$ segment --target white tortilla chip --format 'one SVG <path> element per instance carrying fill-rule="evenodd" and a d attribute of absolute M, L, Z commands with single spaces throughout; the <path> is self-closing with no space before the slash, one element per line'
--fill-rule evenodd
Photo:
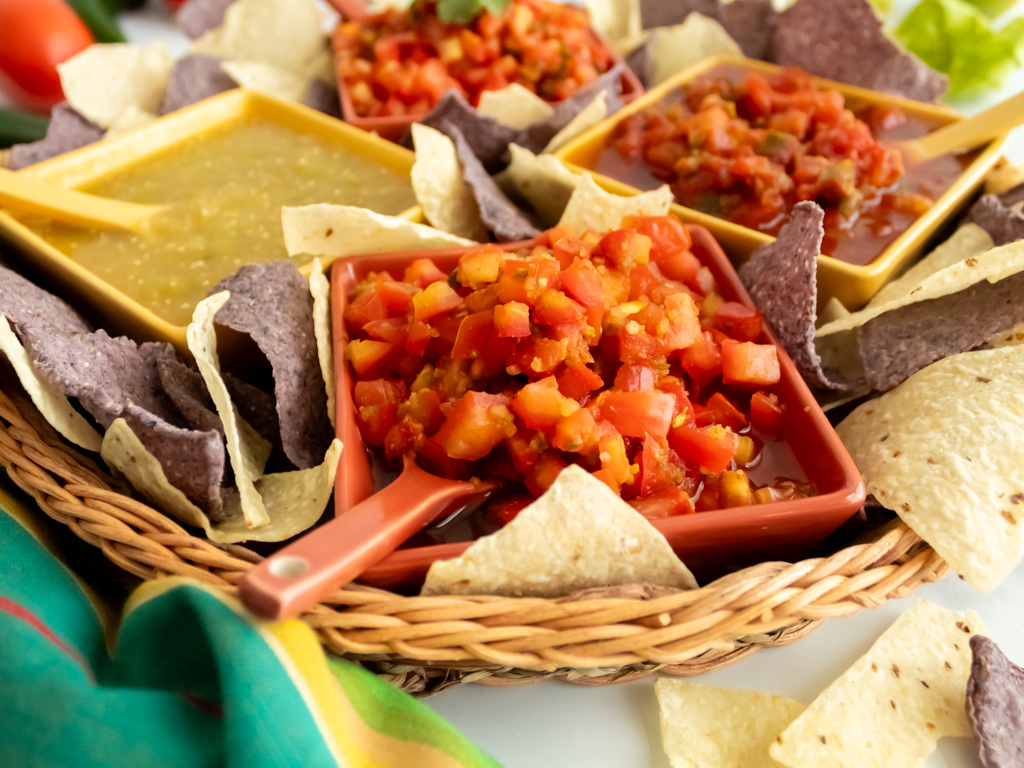
<path fill-rule="evenodd" d="M 988 345 L 993 348 L 997 348 L 1024 344 L 1024 323 L 1017 325 L 1006 331 L 1001 332 L 988 341 Z"/>
<path fill-rule="evenodd" d="M 256 484 L 273 518 L 270 523 L 252 530 L 246 523 L 237 494 L 232 494 L 225 505 L 226 519 L 216 525 L 179 490 L 168 482 L 160 463 L 145 447 L 123 419 L 117 419 L 108 429 L 103 439 L 101 454 L 106 461 L 125 475 L 134 487 L 183 523 L 203 528 L 210 540 L 216 543 L 236 543 L 246 541 L 282 541 L 305 531 L 320 519 L 330 496 L 342 448 L 341 442 L 335 439 L 326 454 L 323 464 L 309 469 L 263 476 Z"/>
<path fill-rule="evenodd" d="M 552 116 L 555 108 L 534 93 L 516 82 L 499 90 L 482 92 L 477 109 L 478 114 L 489 116 L 510 127 L 521 129 Z"/>
<path fill-rule="evenodd" d="M 608 115 L 607 102 L 607 91 L 603 90 L 561 130 L 553 137 L 543 151 L 543 153 L 551 154 L 556 152 L 578 136 L 584 133 L 604 120 Z"/>
<path fill-rule="evenodd" d="M 582 5 L 588 10 L 592 27 L 602 39 L 622 53 L 630 50 L 630 45 L 642 36 L 641 10 L 639 0 L 583 0 Z"/>
<path fill-rule="evenodd" d="M 322 29 L 322 17 L 313 0 L 237 0 L 226 9 L 223 25 L 210 31 L 191 44 L 190 52 L 217 56 L 229 61 L 260 62 L 297 74 L 313 75 L 313 70 L 322 69 L 322 56 L 327 44 Z"/>
<path fill-rule="evenodd" d="M 987 631 L 974 611 L 957 612 L 942 609 L 924 601 L 918 601 L 878 639 L 872 648 L 833 683 L 771 744 L 770 755 L 790 768 L 921 768 L 941 736 L 970 736 L 965 710 L 966 687 L 972 660 L 969 642 L 972 635 Z"/>
<path fill-rule="evenodd" d="M 1016 565 L 1024 554 L 1024 386 L 1024 345 L 953 355 L 922 369 L 891 391 L 858 407 L 836 430 L 864 478 L 866 489 L 930 544 L 969 584 L 982 591 L 992 590 Z"/>
<path fill-rule="evenodd" d="M 590 173 L 584 173 L 573 192 L 559 222 L 563 225 L 567 224 L 572 225 L 579 233 L 589 229 L 602 233 L 619 227 L 623 217 L 631 215 L 647 215 L 654 216 L 667 215 L 674 199 L 669 185 L 663 185 L 656 190 L 632 196 L 619 196 L 606 192 L 595 183 Z"/>
<path fill-rule="evenodd" d="M 463 177 L 463 172 L 452 140 L 439 131 L 419 123 L 413 123 L 412 136 L 416 152 L 416 160 L 411 172 L 411 179 L 415 194 L 427 220 L 436 228 L 454 235 L 482 242 L 489 240 L 487 230 L 481 219 L 478 204 Z"/>
<path fill-rule="evenodd" d="M 629 584 L 652 584 L 688 589 L 698 586 L 691 573 L 676 556 L 662 534 L 602 482 L 575 464 L 565 468 L 547 491 L 499 531 L 476 541 L 458 558 L 433 563 L 428 573 L 421 594 L 485 594 L 514 596 L 557 597 L 593 587 Z"/>
<path fill-rule="evenodd" d="M 581 182 L 583 177 L 570 171 L 561 160 L 549 154 L 535 155 L 529 150 L 515 144 L 510 144 L 511 164 L 495 178 L 507 193 L 520 196 L 531 205 L 545 226 L 552 227 L 558 223 L 577 184 Z"/>
<path fill-rule="evenodd" d="M 414 223 L 401 218 L 379 214 L 363 208 L 326 204 L 316 204 L 307 206 L 282 208 L 282 224 L 285 244 L 290 257 L 302 254 L 322 257 L 325 269 L 336 258 L 358 254 L 470 246 L 475 245 L 474 241 L 452 235 L 429 226 Z"/>
<path fill-rule="evenodd" d="M 161 41 L 144 47 L 130 44 L 95 44 L 57 66 L 62 88 L 69 105 L 88 119 L 104 128 L 110 128 L 132 106 L 145 113 L 157 114 L 165 94 L 173 63 L 169 52 Z"/>
<path fill-rule="evenodd" d="M 319 258 L 315 257 L 309 279 L 311 295 L 314 301 L 313 314 L 314 328 L 317 344 L 319 362 L 326 389 L 328 414 L 332 427 L 336 426 L 336 390 L 331 317 L 331 291 L 330 282 L 324 274 Z"/>
<path fill-rule="evenodd" d="M 718 688 L 677 679 L 659 679 L 654 682 L 660 710 L 663 746 L 673 768 L 781 768 L 780 764 L 769 756 L 769 747 L 786 727 L 806 709 L 806 705 L 788 698 L 746 690 Z"/>
<path fill-rule="evenodd" d="M 287 101 L 300 102 L 308 89 L 311 81 L 309 76 L 294 73 L 276 66 L 258 61 L 223 61 L 220 68 L 240 86 L 266 94 Z"/>
<path fill-rule="evenodd" d="M 1013 164 L 1004 161 L 991 171 L 985 179 L 985 193 L 997 195 L 1024 183 L 1024 163 Z"/>
<path fill-rule="evenodd" d="M 970 257 L 975 257 L 994 249 L 994 243 L 990 235 L 976 224 L 969 223 L 960 227 L 952 236 L 937 247 L 908 270 L 900 277 L 883 286 L 880 290 L 864 308 L 869 309 L 878 307 L 905 297 L 928 277 L 946 268 L 961 262 Z"/>
<path fill-rule="evenodd" d="M 157 115 L 146 111 L 133 104 L 128 107 L 114 122 L 103 136 L 103 140 L 110 140 L 118 137 L 150 123 L 157 119 Z"/>
<path fill-rule="evenodd" d="M 64 437 L 76 445 L 90 451 L 96 452 L 100 450 L 101 438 L 99 434 L 89 423 L 71 404 L 65 395 L 55 389 L 37 375 L 34 370 L 23 346 L 11 327 L 6 317 L 0 315 L 0 350 L 6 355 L 20 382 L 45 420 Z"/>
<path fill-rule="evenodd" d="M 816 322 L 819 326 L 824 325 L 830 322 L 847 317 L 851 314 L 841 302 L 836 297 L 832 297 L 817 317 Z"/>
<path fill-rule="evenodd" d="M 722 54 L 742 56 L 741 48 L 718 21 L 694 12 L 688 15 L 683 23 L 675 26 L 657 28 L 652 32 L 654 39 L 651 66 L 651 82 L 649 87 L 653 87 L 709 57 Z"/>
<path fill-rule="evenodd" d="M 192 353 L 222 422 L 228 453 L 241 499 L 241 507 L 246 525 L 251 529 L 269 524 L 270 518 L 261 497 L 254 484 L 255 480 L 262 474 L 263 464 L 258 461 L 256 449 L 251 439 L 254 433 L 244 431 L 240 425 L 241 419 L 231 399 L 224 381 L 221 376 L 214 323 L 215 315 L 227 301 L 230 295 L 226 290 L 205 299 L 197 305 L 187 332 L 188 347 Z"/>

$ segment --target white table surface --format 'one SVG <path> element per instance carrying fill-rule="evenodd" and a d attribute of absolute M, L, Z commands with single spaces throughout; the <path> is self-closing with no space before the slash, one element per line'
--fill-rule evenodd
<path fill-rule="evenodd" d="M 469 685 L 450 689 L 427 700 L 428 704 L 507 768 L 668 768 L 669 764 L 661 746 L 659 717 L 652 679 L 600 688 L 584 688 L 558 682 L 545 682 L 523 687 L 497 688 Z M 787 696 L 808 703 L 871 647 L 876 638 L 915 600 L 922 598 L 952 610 L 975 609 L 995 640 L 1016 663 L 1024 663 L 1024 568 L 1022 564 L 992 593 L 980 594 L 953 576 L 919 590 L 914 596 L 871 610 L 862 610 L 852 617 L 830 620 L 804 640 L 788 647 L 766 650 L 725 669 L 699 678 L 700 682 L 718 686 L 753 689 Z M 187 40 L 172 27 L 158 0 L 151 0 L 144 10 L 123 15 L 123 27 L 133 43 L 164 39 L 175 56 L 182 54 Z M 927 763 L 927 768 L 981 768 L 970 739 L 943 739 Z M 986 97 L 955 105 L 970 114 L 1024 89 L 1024 68 L 1012 75 L 1001 90 Z M 1013 134 L 1007 154 L 1015 162 L 1024 162 L 1024 128 Z M 1024 15 L 1023 0 L 1008 15 Z M 914 3 L 897 0 L 897 10 Z"/>

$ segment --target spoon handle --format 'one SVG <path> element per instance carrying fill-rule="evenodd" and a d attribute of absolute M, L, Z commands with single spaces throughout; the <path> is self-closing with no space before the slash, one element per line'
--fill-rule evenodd
<path fill-rule="evenodd" d="M 912 154 L 921 160 L 937 157 L 941 155 L 974 147 L 996 139 L 1024 122 L 1024 91 L 972 117 L 958 121 L 933 132 L 922 138 L 906 143 L 907 147 L 912 147 Z"/>
<path fill-rule="evenodd" d="M 355 578 L 368 567 L 378 562 L 455 502 L 483 495 L 492 489 L 492 484 L 453 481 L 437 477 L 419 468 L 412 459 L 407 458 L 402 473 L 391 485 L 275 553 L 249 571 L 239 585 L 239 597 L 249 610 L 262 617 L 277 619 L 294 617 L 312 607 L 333 590 Z"/>

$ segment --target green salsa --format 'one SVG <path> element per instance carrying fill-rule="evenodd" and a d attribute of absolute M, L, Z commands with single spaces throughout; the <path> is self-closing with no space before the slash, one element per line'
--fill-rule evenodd
<path fill-rule="evenodd" d="M 194 140 L 83 187 L 83 192 L 145 204 L 168 204 L 168 208 L 150 220 L 148 233 L 140 234 L 119 230 L 85 229 L 47 221 L 25 221 L 37 234 L 98 277 L 172 324 L 188 324 L 195 306 L 218 281 L 245 264 L 288 258 L 282 235 L 280 207 L 319 203 L 350 204 L 392 216 L 416 204 L 409 177 L 339 145 L 262 120 L 246 120 Z"/>

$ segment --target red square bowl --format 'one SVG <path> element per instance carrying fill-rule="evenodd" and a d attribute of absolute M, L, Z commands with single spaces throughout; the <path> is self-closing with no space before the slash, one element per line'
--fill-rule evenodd
<path fill-rule="evenodd" d="M 774 390 L 787 411 L 784 439 L 807 479 L 815 485 L 818 496 L 665 518 L 652 521 L 684 562 L 698 573 L 718 573 L 757 561 L 799 558 L 861 508 L 865 497 L 863 482 L 853 462 L 787 354 L 779 347 L 781 380 Z M 443 272 L 454 270 L 461 255 L 471 248 L 451 249 L 356 256 L 335 261 L 332 268 L 333 324 L 339 407 L 337 436 L 346 444 L 335 487 L 335 513 L 337 517 L 375 492 L 371 461 L 360 439 L 352 396 L 354 377 L 343 355 L 346 337 L 343 317 L 349 291 L 370 272 L 388 271 L 398 276 L 416 258 L 431 258 Z M 462 542 L 398 549 L 359 576 L 361 582 L 389 589 L 415 589 L 434 561 L 459 556 L 472 542 Z M 701 226 L 686 225 L 693 239 L 692 252 L 713 272 L 723 298 L 754 306 L 731 264 L 711 234 Z M 766 329 L 758 342 L 778 344 Z M 502 246 L 512 251 L 530 243 L 513 243 Z"/>

